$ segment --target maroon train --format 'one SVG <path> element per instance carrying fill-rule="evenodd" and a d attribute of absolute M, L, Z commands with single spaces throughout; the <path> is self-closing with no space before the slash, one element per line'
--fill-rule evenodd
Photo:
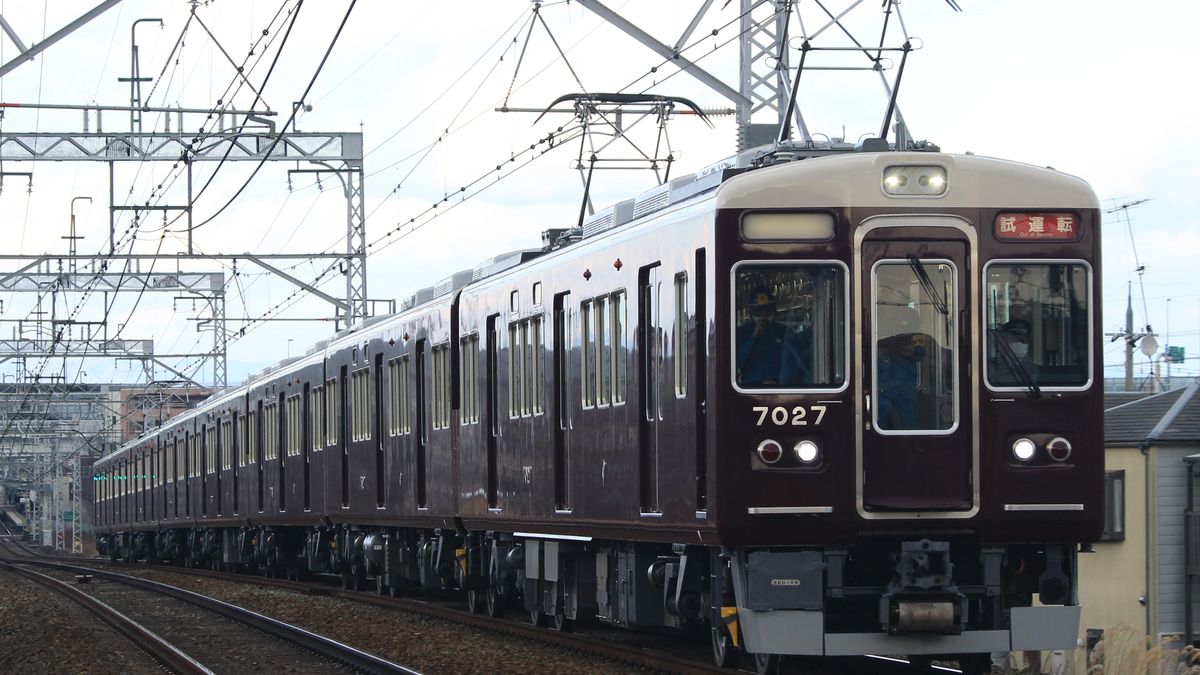
<path fill-rule="evenodd" d="M 921 152 L 807 152 L 798 147 L 739 156 L 610 208 L 575 230 L 549 231 L 543 249 L 503 255 L 411 297 L 401 312 L 346 331 L 181 415 L 97 463 L 96 530 L 109 557 L 257 570 L 277 574 L 340 573 L 347 585 L 397 593 L 433 588 L 462 589 L 471 609 L 496 615 L 519 600 L 535 620 L 562 628 L 583 617 L 625 627 L 708 627 L 720 664 L 751 653 L 766 672 L 785 654 L 952 654 L 978 670 L 992 651 L 1075 648 L 1078 626 L 1076 551 L 1100 536 L 1104 518 L 1098 201 L 1086 183 L 1052 170 L 981 157 Z"/>

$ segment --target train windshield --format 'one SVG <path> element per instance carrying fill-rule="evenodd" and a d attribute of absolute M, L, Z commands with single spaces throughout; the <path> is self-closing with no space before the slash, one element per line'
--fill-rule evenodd
<path fill-rule="evenodd" d="M 846 275 L 844 266 L 834 263 L 821 264 L 743 265 L 735 272 L 735 384 L 742 389 L 837 389 L 844 386 L 846 374 Z"/>
<path fill-rule="evenodd" d="M 1089 383 L 1091 358 L 1089 320 L 1090 269 L 1082 262 L 1066 263 L 1021 262 L 1017 263 L 994 263 L 988 266 L 986 274 L 987 360 L 987 384 L 995 389 L 1017 388 L 1037 392 L 1042 388 L 1079 388 Z"/>
<path fill-rule="evenodd" d="M 890 260 L 879 263 L 874 269 L 874 401 L 873 411 L 876 429 L 885 432 L 929 432 L 948 433 L 956 427 L 958 410 L 955 395 L 955 367 L 956 269 L 949 260 L 919 260 L 915 255 L 902 260 Z"/>

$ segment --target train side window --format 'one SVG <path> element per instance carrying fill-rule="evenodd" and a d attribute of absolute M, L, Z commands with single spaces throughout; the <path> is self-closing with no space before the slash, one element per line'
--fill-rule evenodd
<path fill-rule="evenodd" d="M 510 418 L 544 413 L 544 354 L 543 317 L 539 315 L 509 324 L 509 382 Z"/>
<path fill-rule="evenodd" d="M 460 390 L 462 394 L 461 413 L 461 424 L 465 425 L 479 422 L 479 336 L 477 332 L 469 336 L 462 338 L 460 352 Z"/>
<path fill-rule="evenodd" d="M 543 414 L 545 409 L 545 364 L 544 325 L 543 315 L 539 315 L 531 319 L 531 333 L 533 337 L 533 357 L 534 396 L 532 411 L 535 415 Z"/>
<path fill-rule="evenodd" d="M 338 432 L 340 420 L 339 380 L 336 376 L 327 380 L 325 384 L 325 400 L 324 407 L 326 415 L 325 428 L 327 446 L 335 446 L 338 442 Z"/>
<path fill-rule="evenodd" d="M 1101 541 L 1125 541 L 1125 474 L 1124 470 L 1105 471 L 1105 523 Z"/>
<path fill-rule="evenodd" d="M 297 394 L 287 398 L 285 403 L 286 407 L 285 413 L 286 421 L 286 456 L 297 456 L 301 455 L 301 443 L 302 439 L 301 428 L 303 417 L 301 410 L 302 404 L 301 395 Z"/>
<path fill-rule="evenodd" d="M 411 433 L 411 387 L 410 360 L 408 356 L 403 356 L 389 361 L 390 404 L 391 430 L 392 435 L 398 435 Z"/>
<path fill-rule="evenodd" d="M 196 434 L 187 434 L 189 453 L 189 477 L 194 478 L 200 476 L 200 449 L 199 436 Z"/>
<path fill-rule="evenodd" d="M 258 414 L 256 410 L 247 411 L 245 427 L 246 441 L 244 445 L 247 459 L 247 464 L 252 466 L 259 464 L 259 438 L 257 425 L 258 419 Z"/>
<path fill-rule="evenodd" d="M 263 420 L 264 428 L 264 460 L 270 461 L 278 459 L 279 451 L 278 404 L 273 401 L 264 406 L 264 416 Z"/>
<path fill-rule="evenodd" d="M 325 402 L 323 385 L 317 385 L 308 390 L 310 412 L 309 417 L 309 428 L 310 449 L 315 452 L 324 449 L 324 431 L 325 413 L 324 406 Z"/>
<path fill-rule="evenodd" d="M 509 326 L 509 414 L 510 418 L 519 417 L 522 407 L 521 397 L 523 393 L 523 388 L 521 384 L 521 375 L 523 371 L 521 363 L 523 352 L 520 341 L 520 331 L 518 322 L 511 322 Z"/>
<path fill-rule="evenodd" d="M 987 382 L 990 387 L 998 389 L 1026 389 L 1034 385 L 1040 388 L 1086 388 L 1092 377 L 1090 302 L 1091 274 L 1088 265 L 1081 261 L 1050 262 L 1042 261 L 1005 261 L 990 263 L 985 270 Z"/>
<path fill-rule="evenodd" d="M 370 368 L 362 368 L 351 373 L 351 436 L 354 441 L 368 440 L 371 436 L 371 401 Z"/>
<path fill-rule="evenodd" d="M 232 420 L 226 420 L 221 423 L 221 469 L 228 470 L 232 468 L 233 439 Z"/>
<path fill-rule="evenodd" d="M 627 398 L 627 375 L 626 371 L 627 357 L 627 342 L 625 333 L 626 319 L 626 313 L 625 291 L 621 290 L 611 295 L 609 303 L 609 314 L 610 326 L 609 335 L 613 346 L 612 373 L 613 386 L 612 399 L 614 405 L 623 404 Z"/>
<path fill-rule="evenodd" d="M 688 380 L 688 324 L 689 318 L 688 295 L 688 281 L 686 273 L 678 273 L 675 278 L 675 311 L 673 351 L 675 386 L 675 391 L 678 398 L 687 396 Z"/>
<path fill-rule="evenodd" d="M 215 424 L 206 427 L 205 440 L 205 456 L 206 474 L 212 474 L 216 473 L 217 467 L 218 446 L 217 445 L 217 429 Z"/>
<path fill-rule="evenodd" d="M 594 407 L 596 403 L 596 341 L 593 322 L 593 304 L 591 300 L 585 300 L 581 302 L 580 311 L 581 342 L 582 388 L 582 403 L 584 408 Z"/>
<path fill-rule="evenodd" d="M 239 415 L 235 410 L 232 415 L 232 433 L 234 440 L 233 451 L 235 458 L 236 464 L 239 468 L 246 466 L 245 445 L 245 420 L 243 415 Z M 171 460 L 168 456 L 168 465 Z"/>
<path fill-rule="evenodd" d="M 433 361 L 433 403 L 434 409 L 433 428 L 449 428 L 449 423 L 451 399 L 450 376 L 450 347 L 448 343 L 436 346 L 432 349 Z"/>
<path fill-rule="evenodd" d="M 598 385 L 597 404 L 602 406 L 607 405 L 610 401 L 612 389 L 612 351 L 613 343 L 612 326 L 609 320 L 611 312 L 610 297 L 600 297 L 595 299 L 596 317 L 595 331 L 598 348 Z"/>

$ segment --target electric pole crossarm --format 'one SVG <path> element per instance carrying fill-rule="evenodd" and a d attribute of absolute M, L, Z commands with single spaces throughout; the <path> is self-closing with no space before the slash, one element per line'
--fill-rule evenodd
<path fill-rule="evenodd" d="M 248 253 L 241 256 L 259 265 L 265 269 L 287 280 L 305 290 L 327 301 L 344 312 L 350 313 L 350 305 L 343 301 L 330 295 L 307 283 L 302 281 L 295 277 L 266 262 L 257 256 Z"/>
<path fill-rule="evenodd" d="M 223 289 L 224 275 L 220 273 L 99 274 L 77 273 L 31 273 L 19 271 L 0 278 L 0 292 L 43 292 L 52 288 L 62 291 L 130 291 L 163 292 L 214 292 Z"/>
<path fill-rule="evenodd" d="M 143 361 L 149 361 L 161 367 L 183 380 L 206 393 L 212 394 L 213 390 L 209 387 L 197 382 L 192 378 L 172 367 L 153 357 L 145 357 Z"/>
<path fill-rule="evenodd" d="M 740 93 L 684 57 L 675 49 L 663 44 L 596 0 L 577 0 L 578 4 L 593 12 L 664 58 L 677 65 L 680 69 L 694 77 L 721 95 L 740 106 L 749 106 L 752 102 Z M 710 6 L 706 4 L 702 10 Z"/>
<path fill-rule="evenodd" d="M 21 51 L 19 55 L 0 67 L 0 78 L 24 63 L 32 60 L 35 56 L 103 13 L 121 2 L 121 0 L 106 0 L 41 42 L 26 48 L 16 35 L 7 22 L 3 22 L 3 30 Z"/>
<path fill-rule="evenodd" d="M 63 340 L 29 339 L 15 338 L 13 339 L 0 339 L 0 358 L 32 358 L 52 356 L 58 358 L 96 358 L 107 357 L 138 358 L 153 355 L 153 340 L 83 340 L 77 339 Z"/>
<path fill-rule="evenodd" d="M 362 144 L 361 133 L 336 134 L 307 132 L 276 135 L 260 133 L 226 133 L 209 135 L 198 140 L 194 135 L 170 133 L 85 133 L 16 133 L 0 135 L 0 160 L 19 161 L 52 161 L 75 160 L 112 161 L 143 161 L 149 159 L 172 162 L 184 156 L 190 161 L 260 161 L 264 159 L 307 161 L 338 161 L 360 167 L 362 160 Z"/>

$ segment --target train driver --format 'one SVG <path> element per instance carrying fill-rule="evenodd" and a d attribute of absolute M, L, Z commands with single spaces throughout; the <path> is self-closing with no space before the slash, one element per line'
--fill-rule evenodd
<path fill-rule="evenodd" d="M 878 428 L 889 430 L 914 430 L 920 428 L 920 410 L 918 404 L 918 388 L 920 384 L 919 365 L 926 357 L 928 337 L 922 332 L 920 318 L 916 311 L 908 307 L 882 306 L 880 310 L 878 332 L 885 336 L 878 340 L 878 364 L 877 368 L 878 404 Z"/>
<path fill-rule="evenodd" d="M 807 360 L 802 354 L 799 337 L 787 327 L 776 321 L 776 297 L 768 287 L 761 286 L 753 289 L 745 299 L 745 307 L 749 313 L 749 320 L 737 327 L 737 382 L 739 386 L 757 387 L 792 386 L 812 382 Z"/>
<path fill-rule="evenodd" d="M 1021 385 L 1036 384 L 1040 368 L 1033 360 L 1029 352 L 1030 323 L 1023 319 L 1017 318 L 1002 324 L 996 333 L 1000 343 L 991 370 L 991 379 L 993 384 L 1010 385 L 1016 384 Z"/>

